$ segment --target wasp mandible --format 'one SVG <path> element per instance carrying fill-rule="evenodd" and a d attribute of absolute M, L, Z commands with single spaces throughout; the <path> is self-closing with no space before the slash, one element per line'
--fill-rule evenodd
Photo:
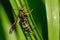
<path fill-rule="evenodd" d="M 22 23 L 22 27 L 28 32 L 32 31 L 31 30 L 29 27 L 29 24 L 27 18 L 27 14 L 25 13 L 23 8 L 20 8 L 19 11 L 18 17 L 12 25 L 10 29 L 9 33 L 12 33 L 15 28 L 16 28 L 15 25 L 21 21 Z M 32 13 L 32 10 L 31 11 Z"/>

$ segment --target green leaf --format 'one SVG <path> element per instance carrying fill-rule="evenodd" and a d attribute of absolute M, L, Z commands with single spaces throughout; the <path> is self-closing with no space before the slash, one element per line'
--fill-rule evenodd
<path fill-rule="evenodd" d="M 46 7 L 47 16 L 48 28 L 48 36 L 49 40 L 59 40 L 59 5 L 58 1 L 60 0 L 47 0 L 45 1 Z"/>

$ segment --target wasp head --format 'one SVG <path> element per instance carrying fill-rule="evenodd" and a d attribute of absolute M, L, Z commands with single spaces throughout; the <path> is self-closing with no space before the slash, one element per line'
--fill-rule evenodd
<path fill-rule="evenodd" d="M 21 8 L 20 7 L 19 12 L 23 12 L 23 8 Z"/>

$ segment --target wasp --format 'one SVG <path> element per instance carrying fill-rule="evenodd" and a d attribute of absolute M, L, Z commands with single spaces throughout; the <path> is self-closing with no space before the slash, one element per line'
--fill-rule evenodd
<path fill-rule="evenodd" d="M 18 17 L 12 25 L 10 29 L 9 33 L 12 33 L 15 28 L 16 28 L 15 25 L 21 21 L 22 25 L 22 27 L 26 30 L 24 31 L 30 32 L 32 30 L 29 28 L 29 24 L 27 18 L 27 14 L 25 13 L 23 8 L 20 8 L 19 11 Z"/>

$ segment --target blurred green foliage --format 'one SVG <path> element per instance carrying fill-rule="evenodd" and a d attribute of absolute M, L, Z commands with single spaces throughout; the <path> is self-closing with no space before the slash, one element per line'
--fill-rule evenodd
<path fill-rule="evenodd" d="M 0 0 L 0 40 L 59 40 L 59 36 L 58 35 L 59 35 L 59 32 L 58 31 L 59 31 L 59 16 L 58 15 L 59 15 L 59 10 L 58 9 L 59 9 L 59 5 L 58 5 L 59 3 L 58 3 L 58 0 L 56 0 L 54 1 L 54 0 L 49 0 L 49 1 L 48 0 Z M 33 33 L 34 32 L 35 34 L 33 35 L 33 34 L 31 34 L 25 31 L 25 30 L 23 30 L 23 28 L 22 28 L 20 23 L 16 25 L 16 29 L 13 32 L 12 34 L 9 34 L 9 30 L 14 21 L 18 17 L 15 16 L 16 15 L 18 16 L 18 10 L 14 10 L 14 9 L 17 9 L 22 7 L 22 8 L 29 9 L 29 11 L 31 11 L 31 9 L 33 9 L 33 11 L 28 15 L 28 22 L 29 22 L 31 28 Z M 55 20 L 53 15 L 56 15 L 57 19 Z M 48 16 L 50 20 L 48 20 Z M 57 10 L 55 9 L 57 7 Z M 56 10 L 56 11 L 53 10 Z M 55 13 L 55 12 L 57 12 Z M 55 31 L 57 31 L 55 32 Z M 56 3 L 57 3 L 57 4 Z M 55 4 L 56 4 L 56 5 Z M 56 5 L 57 5 L 57 6 Z M 28 12 L 29 13 L 29 12 Z M 57 33 L 56 33 L 57 32 Z"/>

